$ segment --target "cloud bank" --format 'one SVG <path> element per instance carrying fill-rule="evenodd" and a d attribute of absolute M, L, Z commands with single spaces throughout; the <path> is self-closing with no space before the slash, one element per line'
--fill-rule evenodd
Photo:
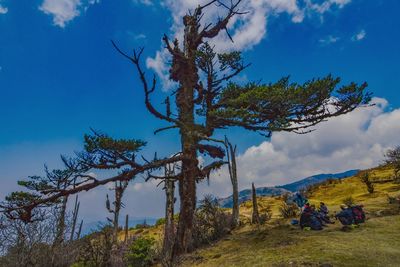
<path fill-rule="evenodd" d="M 237 157 L 239 185 L 241 189 L 250 187 L 252 181 L 258 186 L 265 186 L 280 185 L 292 182 L 297 179 L 320 173 L 333 173 L 345 171 L 351 169 L 364 169 L 376 166 L 382 163 L 384 152 L 388 149 L 400 144 L 400 123 L 400 109 L 390 110 L 388 101 L 382 98 L 374 98 L 372 101 L 376 106 L 359 108 L 351 113 L 331 119 L 318 125 L 315 131 L 305 135 L 298 135 L 291 133 L 274 133 L 270 141 L 265 141 L 260 144 L 251 147 Z M 229 177 L 226 170 L 222 170 L 212 178 L 212 188 L 203 187 L 204 192 L 209 191 L 214 194 L 221 195 L 229 195 L 231 191 L 229 184 Z"/>

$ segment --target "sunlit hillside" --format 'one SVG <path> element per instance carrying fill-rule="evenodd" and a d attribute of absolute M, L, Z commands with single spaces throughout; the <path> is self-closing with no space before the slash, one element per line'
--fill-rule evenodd
<path fill-rule="evenodd" d="M 321 231 L 303 231 L 296 227 L 290 225 L 288 220 L 280 219 L 279 210 L 282 200 L 278 197 L 258 198 L 260 209 L 270 205 L 273 213 L 272 219 L 267 225 L 258 227 L 247 224 L 227 237 L 213 245 L 199 250 L 187 258 L 182 266 L 400 266 L 400 219 L 398 207 L 388 202 L 388 196 L 398 196 L 400 192 L 400 185 L 385 181 L 391 178 L 393 171 L 389 168 L 380 167 L 369 170 L 371 179 L 375 180 L 375 193 L 369 194 L 365 186 L 357 176 L 348 178 L 330 184 L 326 183 L 315 188 L 311 195 L 310 202 L 317 205 L 321 201 L 325 202 L 332 212 L 338 211 L 340 204 L 350 197 L 357 203 L 364 204 L 368 219 L 366 223 L 360 227 L 347 232 L 341 231 L 341 226 L 338 221 Z M 245 222 L 250 221 L 251 211 L 251 203 L 247 202 L 241 205 L 241 213 Z"/>

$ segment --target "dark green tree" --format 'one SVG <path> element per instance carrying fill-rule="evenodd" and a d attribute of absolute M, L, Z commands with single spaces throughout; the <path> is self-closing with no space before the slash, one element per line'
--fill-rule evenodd
<path fill-rule="evenodd" d="M 173 257 L 193 250 L 193 221 L 196 204 L 196 184 L 204 178 L 209 178 L 210 172 L 224 164 L 224 150 L 214 138 L 216 130 L 235 126 L 259 133 L 268 137 L 274 132 L 281 131 L 299 133 L 303 134 L 313 130 L 313 126 L 330 118 L 350 112 L 359 106 L 369 102 L 371 96 L 365 93 L 366 83 L 359 85 L 355 83 L 340 86 L 340 79 L 330 76 L 311 80 L 302 84 L 290 82 L 288 76 L 274 83 L 249 83 L 241 84 L 235 83 L 231 80 L 250 65 L 244 63 L 240 52 L 219 53 L 209 42 L 220 34 L 228 33 L 227 25 L 233 17 L 243 14 L 239 9 L 242 0 L 231 1 L 214 0 L 193 10 L 183 17 L 184 33 L 181 44 L 177 39 L 172 41 L 164 34 L 163 41 L 171 57 L 170 78 L 178 86 L 166 99 L 166 112 L 161 112 L 151 103 L 151 95 L 158 88 L 155 75 L 149 83 L 141 66 L 141 58 L 143 49 L 135 50 L 132 55 L 126 53 L 113 43 L 116 49 L 134 65 L 143 85 L 145 106 L 152 115 L 162 120 L 167 124 L 164 128 L 156 130 L 155 133 L 174 128 L 179 130 L 181 149 L 175 156 L 160 159 L 146 160 L 140 163 L 133 157 L 144 144 L 143 142 L 123 140 L 115 140 L 106 136 L 100 137 L 86 138 L 86 153 L 81 157 L 86 166 L 101 169 L 121 169 L 117 176 L 101 180 L 87 178 L 74 188 L 53 194 L 49 197 L 34 199 L 32 204 L 24 207 L 29 209 L 67 195 L 91 189 L 110 182 L 130 180 L 137 174 L 155 171 L 169 163 L 181 161 L 181 171 L 173 177 L 178 181 L 180 204 L 179 219 L 173 249 Z M 203 21 L 203 12 L 215 5 L 226 13 L 216 21 Z M 198 153 L 207 154 L 210 163 L 205 166 L 199 166 Z M 8 208 L 7 211 L 16 210 Z"/>

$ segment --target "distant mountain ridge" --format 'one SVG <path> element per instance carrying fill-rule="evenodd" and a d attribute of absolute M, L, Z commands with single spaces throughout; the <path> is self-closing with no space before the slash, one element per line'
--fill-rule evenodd
<path fill-rule="evenodd" d="M 329 179 L 340 179 L 349 177 L 353 176 L 359 172 L 359 171 L 360 170 L 357 169 L 353 170 L 349 170 L 344 172 L 332 174 L 319 174 L 308 177 L 292 183 L 280 186 L 277 186 L 277 188 L 283 188 L 289 191 L 294 192 L 298 191 L 307 187 L 307 186 L 325 181 Z"/>
<path fill-rule="evenodd" d="M 329 179 L 340 179 L 349 177 L 357 174 L 360 170 L 350 170 L 341 173 L 329 174 L 319 174 L 308 177 L 292 183 L 279 186 L 271 187 L 260 187 L 256 189 L 257 196 L 274 196 L 281 195 L 285 193 L 294 192 L 298 191 L 310 185 L 318 183 L 325 181 Z M 229 197 L 223 198 L 219 198 L 218 202 L 222 208 L 231 208 L 233 205 L 233 198 L 231 194 Z M 239 192 L 239 203 L 242 203 L 246 201 L 251 199 L 251 189 L 246 189 Z"/>

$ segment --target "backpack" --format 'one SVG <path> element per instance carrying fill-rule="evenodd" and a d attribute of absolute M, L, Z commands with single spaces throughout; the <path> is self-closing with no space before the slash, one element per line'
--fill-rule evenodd
<path fill-rule="evenodd" d="M 357 205 L 352 207 L 352 211 L 354 219 L 355 224 L 364 223 L 365 221 L 365 213 L 362 208 L 362 207 Z"/>

